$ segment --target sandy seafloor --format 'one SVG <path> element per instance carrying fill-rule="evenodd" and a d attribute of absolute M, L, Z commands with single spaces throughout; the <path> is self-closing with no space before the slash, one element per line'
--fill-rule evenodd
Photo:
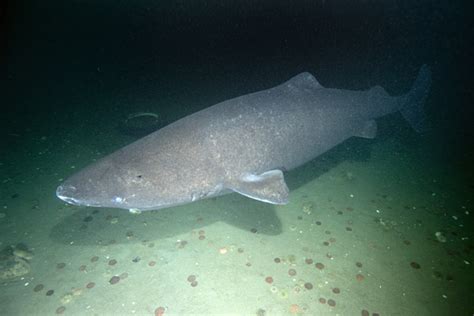
<path fill-rule="evenodd" d="M 467 315 L 473 313 L 472 272 L 472 203 L 468 199 L 468 189 L 452 168 L 428 155 L 436 136 L 417 137 L 399 116 L 380 121 L 382 136 L 374 140 L 352 139 L 304 166 L 285 174 L 291 192 L 289 205 L 274 206 L 233 194 L 177 207 L 134 215 L 122 210 L 77 207 L 67 205 L 55 197 L 55 189 L 62 179 L 109 151 L 132 140 L 115 132 L 116 118 L 127 113 L 116 113 L 99 128 L 91 121 L 74 120 L 58 123 L 62 128 L 27 127 L 22 133 L 10 135 L 17 144 L 0 161 L 2 217 L 0 221 L 1 247 L 23 243 L 35 254 L 30 261 L 31 272 L 20 279 L 0 283 L 1 315 L 132 315 L 211 315 L 218 314 L 251 315 L 365 315 L 413 315 Z M 119 283 L 109 283 L 114 276 L 120 276 Z M 196 284 L 187 280 L 194 275 Z"/>

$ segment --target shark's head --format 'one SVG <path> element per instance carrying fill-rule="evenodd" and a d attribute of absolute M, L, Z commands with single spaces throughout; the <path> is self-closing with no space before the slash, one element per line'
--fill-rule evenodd
<path fill-rule="evenodd" d="M 76 173 L 61 184 L 56 191 L 57 197 L 70 204 L 85 206 L 119 208 L 134 210 L 153 210 L 187 203 L 214 195 L 220 191 L 221 186 L 215 182 L 210 183 L 206 177 L 200 175 L 198 170 L 192 166 L 177 168 L 180 164 L 176 164 L 172 161 L 163 163 L 160 167 L 151 168 L 143 159 L 130 160 L 125 163 L 116 159 L 113 154 Z"/>
<path fill-rule="evenodd" d="M 149 208 L 149 197 L 145 194 L 146 189 L 149 184 L 140 173 L 133 174 L 133 170 L 122 169 L 119 165 L 114 165 L 107 160 L 103 160 L 91 165 L 75 174 L 62 183 L 56 190 L 57 197 L 70 204 L 83 206 L 108 207 L 129 209 L 142 208 Z"/>

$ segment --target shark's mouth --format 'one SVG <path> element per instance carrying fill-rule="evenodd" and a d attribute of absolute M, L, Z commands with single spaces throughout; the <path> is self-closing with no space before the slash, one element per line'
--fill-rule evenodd
<path fill-rule="evenodd" d="M 77 189 L 73 186 L 67 186 L 61 185 L 57 188 L 56 192 L 56 196 L 60 199 L 64 201 L 69 204 L 80 206 L 101 206 L 96 203 L 90 203 L 83 200 L 78 199 L 71 196 L 76 190 Z"/>

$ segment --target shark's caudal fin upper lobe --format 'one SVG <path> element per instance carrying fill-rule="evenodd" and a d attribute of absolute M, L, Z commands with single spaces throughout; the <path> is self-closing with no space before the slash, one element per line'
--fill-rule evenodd
<path fill-rule="evenodd" d="M 405 95 L 400 98 L 400 110 L 403 116 L 409 123 L 416 132 L 423 132 L 429 130 L 429 126 L 423 108 L 425 100 L 429 92 L 431 85 L 431 71 L 427 65 L 423 65 L 420 70 L 411 90 Z"/>

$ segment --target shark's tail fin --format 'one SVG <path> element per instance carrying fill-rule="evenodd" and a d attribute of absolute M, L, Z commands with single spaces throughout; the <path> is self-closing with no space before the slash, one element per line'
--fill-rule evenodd
<path fill-rule="evenodd" d="M 426 116 L 423 108 L 425 100 L 429 92 L 431 84 L 431 71 L 427 65 L 423 65 L 420 70 L 411 90 L 400 98 L 400 111 L 405 119 L 407 120 L 414 130 L 420 133 L 429 130 L 429 125 L 426 120 Z"/>

